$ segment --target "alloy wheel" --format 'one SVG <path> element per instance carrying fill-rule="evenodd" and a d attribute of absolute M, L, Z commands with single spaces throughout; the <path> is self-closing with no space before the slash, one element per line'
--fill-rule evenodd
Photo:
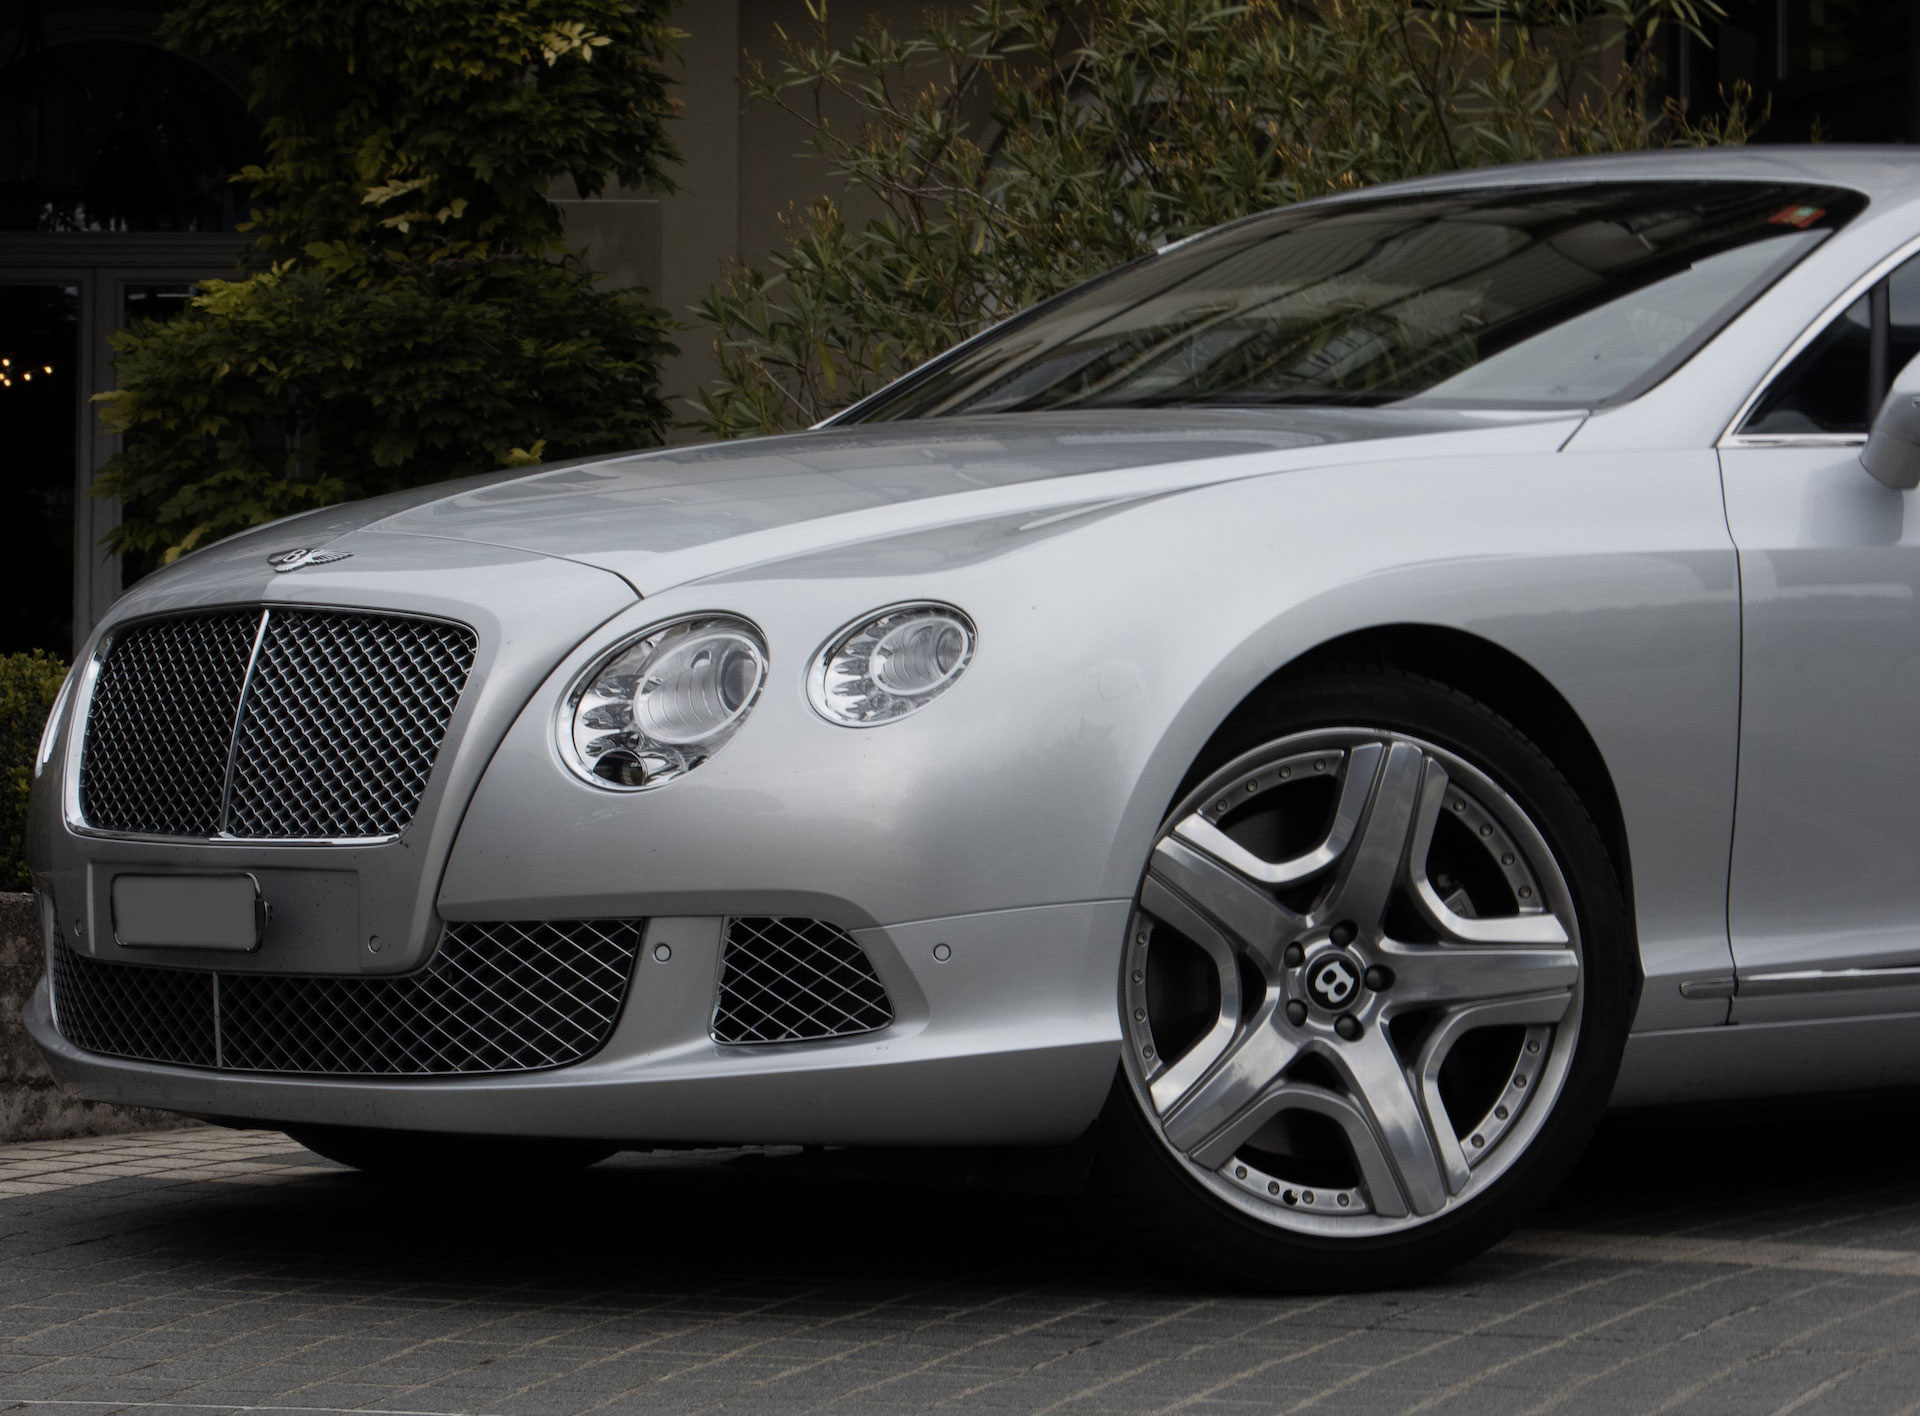
<path fill-rule="evenodd" d="M 1582 1016 L 1583 961 L 1577 919 L 1565 877 L 1542 833 L 1511 795 L 1458 753 L 1405 734 L 1355 726 L 1290 734 L 1226 765 L 1177 808 L 1153 850 L 1129 932 L 1121 985 L 1130 1081 L 1150 1128 L 1188 1171 L 1226 1202 L 1280 1228 L 1331 1237 L 1406 1231 L 1466 1202 L 1501 1176 L 1539 1131 L 1566 1081 Z"/>

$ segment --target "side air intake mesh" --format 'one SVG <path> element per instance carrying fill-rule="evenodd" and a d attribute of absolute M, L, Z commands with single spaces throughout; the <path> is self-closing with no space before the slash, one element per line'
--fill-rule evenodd
<path fill-rule="evenodd" d="M 711 1034 L 716 1043 L 731 1044 L 797 1042 L 866 1033 L 886 1027 L 894 1021 L 892 1005 L 865 952 L 843 929 L 817 920 L 782 917 L 738 917 L 729 920 Z"/>
<path fill-rule="evenodd" d="M 52 984 L 58 1031 L 82 1049 L 135 1059 L 253 1072 L 401 1077 L 534 1070 L 584 1060 L 604 1045 L 622 1009 L 645 924 L 641 920 L 450 924 L 431 961 L 415 973 L 385 977 L 312 977 L 228 973 L 103 962 L 59 944 L 53 949 Z"/>

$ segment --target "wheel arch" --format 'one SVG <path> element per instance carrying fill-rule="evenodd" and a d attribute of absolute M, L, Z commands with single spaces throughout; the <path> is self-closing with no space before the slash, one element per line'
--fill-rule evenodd
<path fill-rule="evenodd" d="M 1617 872 L 1632 930 L 1637 996 L 1640 979 L 1631 856 L 1619 794 L 1602 752 L 1578 712 L 1544 674 L 1510 649 L 1469 631 L 1442 625 L 1402 622 L 1346 632 L 1304 651 L 1273 672 L 1237 704 L 1215 731 L 1214 738 L 1235 732 L 1276 685 L 1338 663 L 1380 664 L 1419 674 L 1473 697 L 1512 724 L 1541 750 L 1570 783 L 1593 818 Z"/>

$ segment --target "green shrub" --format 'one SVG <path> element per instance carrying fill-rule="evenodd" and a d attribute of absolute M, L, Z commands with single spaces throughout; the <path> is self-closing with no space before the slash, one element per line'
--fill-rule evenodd
<path fill-rule="evenodd" d="M 676 33 L 664 23 L 664 0 L 181 0 L 163 21 L 172 42 L 248 64 L 266 141 L 266 160 L 236 176 L 252 192 L 255 253 L 236 280 L 211 282 L 167 323 L 144 322 L 116 336 L 118 388 L 98 396 L 104 419 L 126 439 L 95 485 L 124 505 L 112 547 L 157 562 L 254 523 L 321 504 L 492 468 L 658 442 L 667 415 L 654 372 L 668 345 L 665 316 L 636 292 L 603 290 L 563 241 L 559 211 L 548 195 L 561 180 L 588 197 L 612 182 L 663 191 L 672 150 L 663 131 L 672 109 L 662 66 Z"/>
<path fill-rule="evenodd" d="M 4 794 L 0 796 L 0 889 L 26 889 L 30 881 L 23 858 L 25 818 L 33 777 L 34 757 L 47 719 L 67 671 L 67 665 L 53 656 L 39 650 L 0 657 L 0 762 L 7 772 Z"/>
<path fill-rule="evenodd" d="M 931 14 L 922 33 L 904 36 L 877 23 L 849 43 L 828 38 L 824 0 L 809 0 L 810 26 L 781 36 L 783 59 L 748 76 L 752 99 L 780 106 L 810 130 L 813 149 L 848 185 L 847 201 L 826 198 L 786 218 L 786 244 L 761 268 L 742 268 L 707 294 L 701 313 L 713 328 L 723 376 L 699 400 L 698 426 L 724 437 L 804 426 L 845 406 L 994 320 L 1169 241 L 1235 217 L 1362 184 L 1505 161 L 1743 138 L 1747 120 L 1742 94 L 1719 121 L 1700 127 L 1655 101 L 1654 58 L 1674 25 L 1699 35 L 1712 0 L 1070 0 L 981 0 L 957 15 Z"/>

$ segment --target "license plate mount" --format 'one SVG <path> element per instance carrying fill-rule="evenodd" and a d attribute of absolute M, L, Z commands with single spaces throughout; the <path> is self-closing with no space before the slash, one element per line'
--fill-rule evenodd
<path fill-rule="evenodd" d="M 219 874 L 123 874 L 113 877 L 110 889 L 113 937 L 119 946 L 130 949 L 169 949 L 251 953 L 264 941 L 268 910 L 256 878 L 246 873 Z"/>

